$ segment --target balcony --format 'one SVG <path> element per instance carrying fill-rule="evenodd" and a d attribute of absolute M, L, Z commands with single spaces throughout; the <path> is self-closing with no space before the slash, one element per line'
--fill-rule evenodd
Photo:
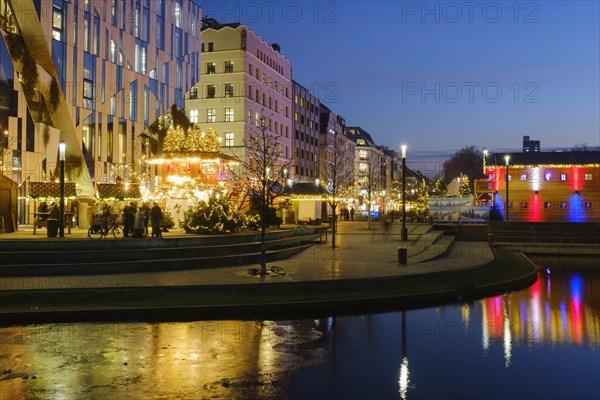
<path fill-rule="evenodd" d="M 494 185 L 495 181 L 486 179 L 475 180 L 475 192 L 478 193 L 491 193 L 495 191 L 494 189 Z"/>

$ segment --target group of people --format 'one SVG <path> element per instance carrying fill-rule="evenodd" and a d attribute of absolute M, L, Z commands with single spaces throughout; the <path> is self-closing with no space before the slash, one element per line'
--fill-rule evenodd
<path fill-rule="evenodd" d="M 158 203 L 154 202 L 151 208 L 146 202 L 139 206 L 138 206 L 136 202 L 131 202 L 128 206 L 127 204 L 123 209 L 124 236 L 127 237 L 131 236 L 137 238 L 147 237 L 149 233 L 148 227 L 150 222 L 152 231 L 150 236 L 153 238 L 162 238 L 161 224 L 162 214 L 162 210 Z"/>
<path fill-rule="evenodd" d="M 161 220 L 163 216 L 161 207 L 154 201 L 152 208 L 146 202 L 139 205 L 135 201 L 125 205 L 121 211 L 123 219 L 123 229 L 125 237 L 141 238 L 149 236 L 149 225 L 151 226 L 151 238 L 162 238 L 161 224 Z M 111 207 L 108 203 L 104 203 L 99 211 L 97 209 L 97 216 L 104 230 L 108 230 L 108 226 L 112 219 L 112 212 Z"/>
<path fill-rule="evenodd" d="M 57 203 L 53 202 L 49 206 L 45 200 L 38 206 L 38 221 L 40 222 L 45 221 L 49 218 L 58 219 L 60 215 L 59 207 Z"/>
<path fill-rule="evenodd" d="M 349 211 L 347 208 L 343 208 L 341 211 L 341 215 L 342 219 L 346 221 L 350 220 L 354 221 L 354 216 L 355 212 L 353 207 L 351 207 Z"/>

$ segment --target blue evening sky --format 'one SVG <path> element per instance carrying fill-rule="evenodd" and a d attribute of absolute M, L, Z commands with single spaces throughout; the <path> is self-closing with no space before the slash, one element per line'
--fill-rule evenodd
<path fill-rule="evenodd" d="M 377 143 L 396 149 L 404 142 L 415 152 L 446 152 L 472 145 L 493 150 L 520 148 L 523 134 L 541 140 L 542 151 L 552 148 L 567 148 L 584 143 L 593 146 L 600 146 L 600 10 L 598 1 L 440 1 L 359 1 L 243 2 L 201 1 L 205 15 L 226 22 L 242 22 L 269 43 L 278 43 L 284 56 L 292 60 L 293 78 L 316 93 L 323 103 L 345 118 L 348 125 L 358 125 L 370 132 Z"/>

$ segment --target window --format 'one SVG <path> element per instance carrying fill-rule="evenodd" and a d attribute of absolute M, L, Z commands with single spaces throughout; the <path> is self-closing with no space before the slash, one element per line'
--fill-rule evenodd
<path fill-rule="evenodd" d="M 367 163 L 360 163 L 359 166 L 359 172 L 364 173 L 368 172 L 367 171 L 368 166 Z"/>
<path fill-rule="evenodd" d="M 234 133 L 230 132 L 226 132 L 225 135 L 225 146 L 230 147 L 230 146 L 234 146 Z"/>
<path fill-rule="evenodd" d="M 527 174 L 521 174 L 520 177 L 520 181 L 526 181 L 527 179 Z"/>
<path fill-rule="evenodd" d="M 544 175 L 544 180 L 547 181 L 551 181 L 552 177 L 552 174 L 550 172 L 546 172 Z"/>
<path fill-rule="evenodd" d="M 359 158 L 362 160 L 366 160 L 367 158 L 367 151 L 365 150 L 359 150 Z"/>
<path fill-rule="evenodd" d="M 198 111 L 197 109 L 194 109 L 190 110 L 190 122 L 193 123 L 197 123 L 198 121 Z"/>
<path fill-rule="evenodd" d="M 584 180 L 589 181 L 593 180 L 592 179 L 592 174 L 584 174 Z"/>
<path fill-rule="evenodd" d="M 215 98 L 216 90 L 216 88 L 214 84 L 210 84 L 208 85 L 207 86 L 207 98 Z"/>
<path fill-rule="evenodd" d="M 259 112 L 255 112 L 255 124 L 258 128 L 260 125 L 260 116 Z"/>
<path fill-rule="evenodd" d="M 524 209 L 528 208 L 528 203 L 526 202 L 521 202 L 520 204 L 520 208 Z"/>
<path fill-rule="evenodd" d="M 234 109 L 232 108 L 226 108 L 225 111 L 225 121 L 228 122 L 233 122 L 234 120 Z"/>
<path fill-rule="evenodd" d="M 233 97 L 234 95 L 234 85 L 229 83 L 226 83 L 225 86 L 225 97 Z"/>
<path fill-rule="evenodd" d="M 568 203 L 566 202 L 561 202 L 560 204 L 560 208 L 563 209 L 567 209 Z"/>
<path fill-rule="evenodd" d="M 225 61 L 225 73 L 230 73 L 234 72 L 234 63 L 231 61 Z"/>
<path fill-rule="evenodd" d="M 198 94 L 198 90 L 196 86 L 195 86 L 191 88 L 190 93 L 190 99 L 197 99 Z"/>
<path fill-rule="evenodd" d="M 357 144 L 360 145 L 365 145 L 365 141 L 362 139 L 357 139 Z"/>
<path fill-rule="evenodd" d="M 253 75 L 253 66 L 250 62 L 248 65 L 248 71 L 249 75 Z"/>
<path fill-rule="evenodd" d="M 592 209 L 592 202 L 585 202 L 585 209 Z"/>
<path fill-rule="evenodd" d="M 216 111 L 214 108 L 210 108 L 208 109 L 207 110 L 207 122 L 212 123 L 216 122 Z"/>
<path fill-rule="evenodd" d="M 560 175 L 560 180 L 563 181 L 567 181 L 567 174 L 563 173 L 561 174 Z"/>
<path fill-rule="evenodd" d="M 208 45 L 208 50 L 206 51 L 210 52 L 213 52 L 214 50 L 214 44 L 213 42 L 209 42 Z"/>
<path fill-rule="evenodd" d="M 216 63 L 212 62 L 208 62 L 207 65 L 207 74 L 212 74 L 216 73 Z"/>
<path fill-rule="evenodd" d="M 63 23 L 63 13 L 62 9 L 54 5 L 53 10 L 53 18 L 52 25 L 53 29 L 52 34 L 52 38 L 58 41 L 62 41 Z"/>
<path fill-rule="evenodd" d="M 550 209 L 551 207 L 551 202 L 544 202 L 544 208 L 546 209 Z"/>
<path fill-rule="evenodd" d="M 508 181 L 512 181 L 512 175 L 508 175 Z"/>
<path fill-rule="evenodd" d="M 508 208 L 511 209 L 513 208 L 513 203 L 512 202 L 508 202 Z"/>

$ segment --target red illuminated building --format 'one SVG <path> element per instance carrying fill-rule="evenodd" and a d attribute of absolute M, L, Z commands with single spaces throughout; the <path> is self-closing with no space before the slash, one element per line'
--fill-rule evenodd
<path fill-rule="evenodd" d="M 567 222 L 600 222 L 600 151 L 582 151 L 580 152 L 554 152 L 500 153 L 487 155 L 484 159 L 484 171 L 489 179 L 476 181 L 476 197 L 479 203 L 496 203 L 506 220 L 508 206 L 509 221 L 540 222 L 558 221 Z"/>

